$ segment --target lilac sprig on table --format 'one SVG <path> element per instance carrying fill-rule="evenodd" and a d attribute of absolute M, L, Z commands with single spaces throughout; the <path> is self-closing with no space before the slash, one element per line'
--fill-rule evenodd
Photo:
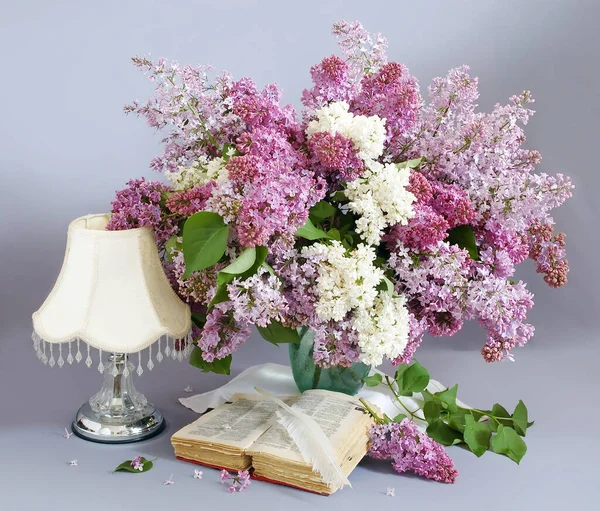
<path fill-rule="evenodd" d="M 119 465 L 114 469 L 114 472 L 123 471 L 133 473 L 141 473 L 149 471 L 153 468 L 153 463 L 157 458 L 149 460 L 141 456 L 138 456 L 133 459 L 125 461 Z"/>
<path fill-rule="evenodd" d="M 230 493 L 242 492 L 251 485 L 249 470 L 239 471 L 235 475 L 228 472 L 227 470 L 223 469 L 220 473 L 219 477 L 221 484 L 230 484 L 228 489 Z"/>
<path fill-rule="evenodd" d="M 462 444 L 479 457 L 489 450 L 506 456 L 519 464 L 527 450 L 523 437 L 534 422 L 529 422 L 527 409 L 523 401 L 519 401 L 512 414 L 499 404 L 495 404 L 490 411 L 461 406 L 457 402 L 458 385 L 433 393 L 427 390 L 430 378 L 428 371 L 416 361 L 412 363 L 399 366 L 393 378 L 377 373 L 364 379 L 368 386 L 386 385 L 404 412 L 392 418 L 386 415 L 380 416 L 370 408 L 365 399 L 360 400 L 376 422 L 371 431 L 371 446 L 369 454 L 376 459 L 392 459 L 394 467 L 399 472 L 410 470 L 426 477 L 445 482 L 453 482 L 456 477 L 451 460 L 441 447 Z M 422 394 L 423 407 L 411 409 L 402 400 L 403 395 L 411 398 L 415 394 Z M 426 433 L 421 432 L 416 426 L 414 421 L 427 424 Z M 424 464 L 424 460 L 437 460 L 434 464 Z"/>

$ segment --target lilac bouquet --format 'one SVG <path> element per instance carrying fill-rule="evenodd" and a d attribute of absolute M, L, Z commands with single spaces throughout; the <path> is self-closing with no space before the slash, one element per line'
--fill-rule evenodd
<path fill-rule="evenodd" d="M 550 287 L 566 284 L 565 234 L 554 234 L 551 211 L 571 196 L 572 184 L 566 176 L 534 173 L 541 154 L 522 147 L 533 100 L 528 92 L 511 97 L 507 106 L 497 105 L 490 114 L 477 112 L 478 82 L 464 65 L 435 80 L 423 99 L 416 78 L 401 64 L 386 60 L 386 40 L 379 34 L 371 37 L 359 23 L 339 22 L 332 28 L 343 54 L 327 57 L 310 69 L 313 86 L 303 91 L 301 117 L 291 105 L 282 106 L 276 84 L 260 90 L 250 78 L 235 79 L 226 72 L 211 78 L 210 69 L 138 58 L 132 60 L 156 85 L 156 95 L 146 103 L 133 102 L 124 111 L 144 116 L 150 126 L 166 132 L 164 153 L 152 160 L 151 167 L 164 175 L 169 183 L 131 180 L 115 199 L 109 229 L 152 227 L 174 289 L 192 306 L 194 325 L 193 364 L 207 371 L 228 372 L 232 353 L 247 340 L 253 326 L 269 341 L 298 342 L 297 327 L 309 327 L 314 333 L 314 360 L 320 367 L 349 366 L 358 361 L 377 367 L 386 357 L 404 370 L 421 366 L 409 365 L 426 332 L 434 336 L 454 335 L 466 320 L 477 320 L 488 334 L 481 354 L 488 363 L 508 358 L 534 334 L 526 316 L 534 299 L 524 283 L 512 281 L 516 265 L 530 257 Z M 496 425 L 509 429 L 510 414 Z"/>

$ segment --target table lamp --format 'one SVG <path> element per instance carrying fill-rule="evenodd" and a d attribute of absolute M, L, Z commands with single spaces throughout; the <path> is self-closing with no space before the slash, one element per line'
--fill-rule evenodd
<path fill-rule="evenodd" d="M 84 359 L 87 366 L 92 367 L 92 348 L 98 352 L 98 370 L 104 374 L 104 386 L 80 408 L 73 422 L 73 432 L 84 439 L 107 443 L 123 443 L 144 440 L 159 433 L 164 427 L 164 416 L 133 386 L 132 373 L 143 374 L 144 366 L 151 371 L 154 366 L 153 358 L 159 362 L 168 357 L 181 360 L 192 350 L 190 309 L 174 292 L 163 270 L 151 228 L 141 228 L 119 231 L 105 231 L 110 215 L 100 214 L 78 218 L 69 224 L 66 250 L 63 266 L 53 289 L 38 311 L 33 314 L 33 339 L 38 358 L 45 364 L 62 367 Z M 104 353 L 110 354 L 107 363 L 103 358 Z M 137 362 L 136 369 L 130 358 Z"/>

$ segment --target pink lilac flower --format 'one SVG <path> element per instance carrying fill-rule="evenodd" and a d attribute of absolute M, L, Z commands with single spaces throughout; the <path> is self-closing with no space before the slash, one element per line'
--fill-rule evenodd
<path fill-rule="evenodd" d="M 254 275 L 243 280 L 236 277 L 227 287 L 233 318 L 239 324 L 245 324 L 256 325 L 260 327 L 266 327 L 273 321 L 282 322 L 288 310 L 287 300 L 280 290 L 280 280 L 275 276 L 268 273 L 266 269 L 261 269 Z"/>
<path fill-rule="evenodd" d="M 387 139 L 390 144 L 394 145 L 396 140 L 410 130 L 416 121 L 418 111 L 421 105 L 421 97 L 416 79 L 408 74 L 408 70 L 402 65 L 395 62 L 391 62 L 383 65 L 376 73 L 364 76 L 361 81 L 361 91 L 354 99 L 351 105 L 352 111 L 359 114 L 370 116 L 376 115 L 386 120 Z"/>
<path fill-rule="evenodd" d="M 358 156 L 358 152 L 354 147 L 353 142 L 339 133 L 332 134 L 328 132 L 317 132 L 312 135 L 308 141 L 308 147 L 314 157 L 316 166 L 321 169 L 320 171 L 322 175 L 331 177 L 334 182 L 352 181 L 360 177 L 364 168 L 364 161 Z"/>
<path fill-rule="evenodd" d="M 565 258 L 565 240 L 566 236 L 563 232 L 553 235 L 552 225 L 548 224 L 543 224 L 536 222 L 529 228 L 530 240 L 530 248 L 529 257 L 537 263 L 536 272 L 545 274 L 544 281 L 552 287 L 559 287 L 567 283 L 567 274 L 569 270 L 568 262 Z"/>
<path fill-rule="evenodd" d="M 220 482 L 223 484 L 231 482 L 231 484 L 227 490 L 231 493 L 241 492 L 248 488 L 251 484 L 249 471 L 238 471 L 237 475 L 232 475 L 226 470 L 221 470 L 219 477 Z"/>
<path fill-rule="evenodd" d="M 136 470 L 143 471 L 143 466 L 142 457 L 140 456 L 136 456 L 131 462 L 131 466 Z"/>
<path fill-rule="evenodd" d="M 418 204 L 419 203 L 426 204 L 433 199 L 433 187 L 422 173 L 414 171 L 410 173 L 409 184 L 407 190 L 415 195 Z"/>
<path fill-rule="evenodd" d="M 417 204 L 414 208 L 414 216 L 409 220 L 407 225 L 397 225 L 391 228 L 388 234 L 383 237 L 383 241 L 387 243 L 391 250 L 394 250 L 399 241 L 406 246 L 419 252 L 426 251 L 429 247 L 437 245 L 441 241 L 445 239 L 448 235 L 449 224 L 444 217 L 434 211 L 429 205 Z"/>
<path fill-rule="evenodd" d="M 378 33 L 371 36 L 358 21 L 354 22 L 342 21 L 334 24 L 332 32 L 338 40 L 338 44 L 345 56 L 349 67 L 350 80 L 358 82 L 366 74 L 370 74 L 375 72 L 387 62 L 386 52 L 387 48 L 387 41 L 382 35 Z"/>
<path fill-rule="evenodd" d="M 143 227 L 152 227 L 158 246 L 162 245 L 177 231 L 178 227 L 175 219 L 167 215 L 161 207 L 162 194 L 170 191 L 167 186 L 159 182 L 150 182 L 143 178 L 129 181 L 126 188 L 118 192 L 115 199 L 112 203 L 112 216 L 106 227 L 107 230 L 122 230 Z"/>
<path fill-rule="evenodd" d="M 335 366 L 348 367 L 359 361 L 360 351 L 358 343 L 358 334 L 354 328 L 351 320 L 344 320 L 339 322 L 331 321 L 324 323 L 313 321 L 312 326 L 314 333 L 314 347 L 313 356 L 316 364 L 323 367 L 331 367 Z"/>
<path fill-rule="evenodd" d="M 183 252 L 175 250 L 171 255 L 172 261 L 163 264 L 166 273 L 170 280 L 171 284 L 180 297 L 185 301 L 208 306 L 216 294 L 216 279 L 218 272 L 227 265 L 224 263 L 219 263 L 201 271 L 194 272 L 184 280 L 183 276 L 186 270 Z"/>
<path fill-rule="evenodd" d="M 466 191 L 456 185 L 449 185 L 442 183 L 436 183 L 433 187 L 433 198 L 429 203 L 437 213 L 443 216 L 448 223 L 450 228 L 462 225 L 470 224 L 476 218 L 477 214 Z"/>
<path fill-rule="evenodd" d="M 189 164 L 202 155 L 220 156 L 220 148 L 235 139 L 244 130 L 244 122 L 232 110 L 232 102 L 229 96 L 234 81 L 225 72 L 213 81 L 209 79 L 210 68 L 205 66 L 194 67 L 186 66 L 181 67 L 177 62 L 168 63 L 165 58 L 154 62 L 142 56 L 132 59 L 135 65 L 143 71 L 156 86 L 155 95 L 146 104 L 134 103 L 125 107 L 125 113 L 133 113 L 145 117 L 149 125 L 157 129 L 171 129 L 164 139 L 165 145 L 164 153 L 152 160 L 151 167 L 157 171 L 169 170 L 174 172 L 180 166 Z"/>
<path fill-rule="evenodd" d="M 184 191 L 172 194 L 167 200 L 166 207 L 172 212 L 187 217 L 192 215 L 197 212 L 204 210 L 206 203 L 217 183 L 211 182 L 202 186 L 198 186 Z"/>
<path fill-rule="evenodd" d="M 202 358 L 207 362 L 212 362 L 216 359 L 222 359 L 230 355 L 235 351 L 249 338 L 251 331 L 251 325 L 246 323 L 239 323 L 234 320 L 230 302 L 225 302 L 216 305 L 208 314 L 205 324 L 197 343 L 202 353 Z"/>
<path fill-rule="evenodd" d="M 372 426 L 370 433 L 370 444 L 369 455 L 375 459 L 386 460 L 392 460 L 392 467 L 399 472 L 412 471 L 418 475 L 444 483 L 454 483 L 458 474 L 451 459 L 444 450 L 443 446 L 432 439 L 425 433 L 420 431 L 416 425 L 406 418 L 401 423 L 379 424 Z"/>
<path fill-rule="evenodd" d="M 307 109 L 308 117 L 316 109 L 332 101 L 345 101 L 349 102 L 353 95 L 355 86 L 350 82 L 349 75 L 350 68 L 344 61 L 337 56 L 334 55 L 329 57 L 324 58 L 322 62 L 310 68 L 310 72 L 314 87 L 310 89 L 305 89 L 302 94 L 302 103 Z"/>

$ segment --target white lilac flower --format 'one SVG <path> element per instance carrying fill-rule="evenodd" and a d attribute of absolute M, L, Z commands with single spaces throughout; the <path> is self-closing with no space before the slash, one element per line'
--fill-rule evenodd
<path fill-rule="evenodd" d="M 65 435 L 63 435 L 64 438 L 69 439 L 74 434 L 71 432 L 67 430 L 69 429 L 65 428 L 64 427 Z"/>
<path fill-rule="evenodd" d="M 353 327 L 358 333 L 358 343 L 361 350 L 360 358 L 362 362 L 375 366 L 381 365 L 384 357 L 394 360 L 403 354 L 409 339 L 409 314 L 404 296 L 391 296 L 385 292 L 380 292 L 374 302 L 373 307 L 369 309 L 361 308 L 354 312 Z"/>
<path fill-rule="evenodd" d="M 365 161 L 378 158 L 383 152 L 386 133 L 385 128 L 385 119 L 375 116 L 352 115 L 349 111 L 349 105 L 344 101 L 331 103 L 321 108 L 317 109 L 315 113 L 317 118 L 309 122 L 306 132 L 308 137 L 317 132 L 328 132 L 332 134 L 338 133 L 351 140 L 360 157 Z"/>
<path fill-rule="evenodd" d="M 202 479 L 203 476 L 203 472 L 195 468 L 193 478 L 196 479 Z"/>
<path fill-rule="evenodd" d="M 395 495 L 395 488 L 391 487 L 388 487 L 386 491 L 386 495 L 389 496 L 394 497 Z"/>
<path fill-rule="evenodd" d="M 193 164 L 187 167 L 182 166 L 176 171 L 165 171 L 165 174 L 172 188 L 176 191 L 183 191 L 197 186 L 201 186 L 213 181 L 220 183 L 225 182 L 228 178 L 228 172 L 225 166 L 227 162 L 222 158 L 209 159 L 205 156 L 200 156 Z"/>
<path fill-rule="evenodd" d="M 163 485 L 165 485 L 166 486 L 175 484 L 175 481 L 173 479 L 173 474 L 171 474 L 168 480 L 164 481 Z"/>
<path fill-rule="evenodd" d="M 76 459 L 69 461 L 70 466 L 78 466 L 78 460 Z"/>
<path fill-rule="evenodd" d="M 318 301 L 316 305 L 316 312 L 319 318 L 324 321 L 332 320 L 341 321 L 347 313 L 356 308 L 365 309 L 371 308 L 378 293 L 376 287 L 380 282 L 384 275 L 382 270 L 374 265 L 376 254 L 374 248 L 359 244 L 350 254 L 338 241 L 332 241 L 329 245 L 318 243 L 302 249 L 302 256 L 315 260 L 318 270 L 317 285 Z"/>
<path fill-rule="evenodd" d="M 392 163 L 384 164 L 374 161 L 367 163 L 366 169 L 362 177 L 347 183 L 345 194 L 351 202 L 347 205 L 352 211 L 360 216 L 356 223 L 356 230 L 364 240 L 373 245 L 378 245 L 383 231 L 386 227 L 398 224 L 405 225 L 414 214 L 412 205 L 415 200 L 415 196 L 405 188 L 409 183 L 410 170 L 406 168 L 401 168 Z"/>

